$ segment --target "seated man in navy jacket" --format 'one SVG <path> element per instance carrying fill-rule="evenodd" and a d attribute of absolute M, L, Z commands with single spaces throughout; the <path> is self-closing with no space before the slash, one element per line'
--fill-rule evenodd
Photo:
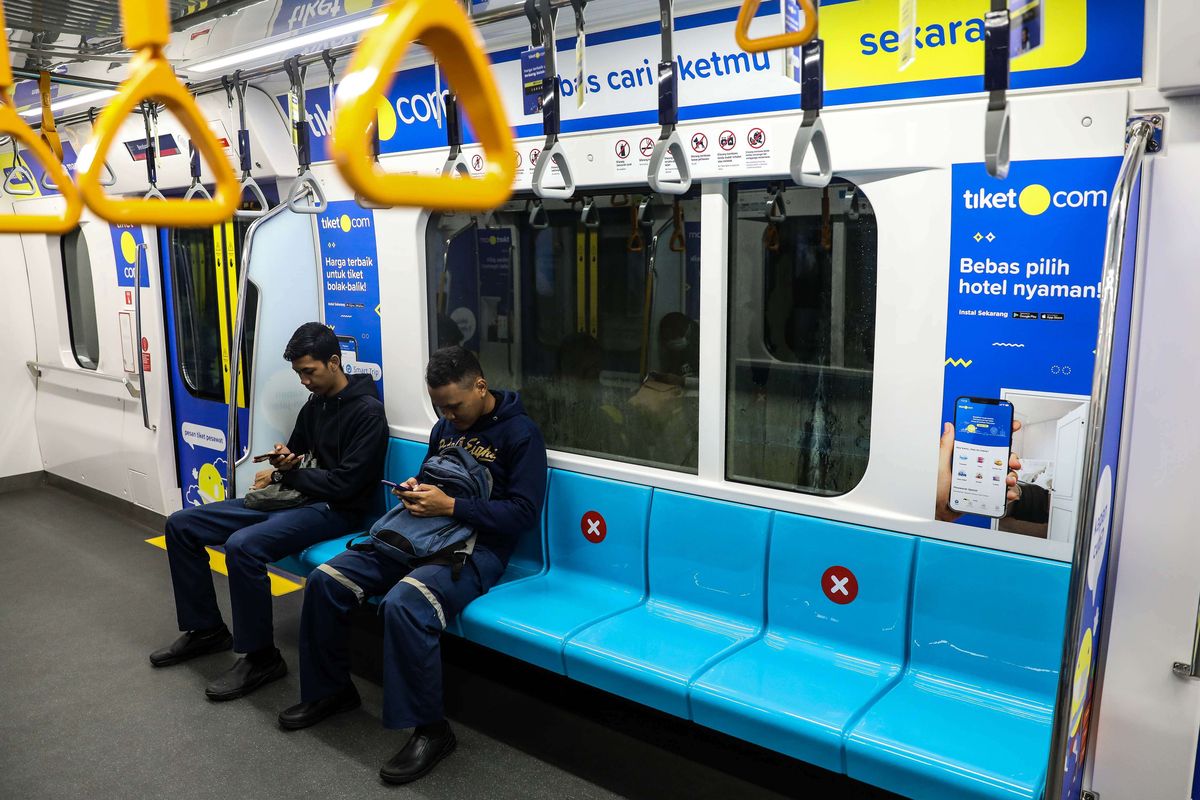
<path fill-rule="evenodd" d="M 267 564 L 331 538 L 360 531 L 367 524 L 385 464 L 389 433 L 383 407 L 370 375 L 346 376 L 340 364 L 340 345 L 333 330 L 317 321 L 303 324 L 292 336 L 283 354 L 311 395 L 301 410 L 287 445 L 277 444 L 270 458 L 272 467 L 256 474 L 255 489 L 273 482 L 301 491 L 306 501 L 295 507 L 269 511 L 247 508 L 241 498 L 188 508 L 172 514 L 166 522 L 166 542 L 179 626 L 184 633 L 170 645 L 149 655 L 154 667 L 166 667 L 205 654 L 233 649 L 246 655 L 205 689 L 209 700 L 233 700 L 285 675 L 287 667 L 273 641 L 272 606 Z M 233 619 L 233 634 L 225 626 L 216 600 L 206 547 L 224 544 Z M 303 453 L 316 456 L 316 468 L 296 469 Z"/>
<path fill-rule="evenodd" d="M 367 596 L 384 594 L 380 612 L 384 619 L 384 726 L 391 729 L 416 728 L 405 746 L 379 772 L 389 783 L 406 783 L 424 775 L 453 750 L 457 741 L 444 717 L 439 637 L 446 626 L 469 602 L 488 591 L 502 575 L 520 534 L 536 528 L 546 493 L 547 457 L 542 435 L 514 392 L 490 392 L 477 358 L 462 347 L 452 346 L 434 352 L 426 369 L 427 391 L 441 418 L 432 431 L 426 458 L 454 446 L 464 447 L 493 475 L 491 499 L 455 499 L 410 477 L 395 493 L 413 516 L 447 516 L 476 528 L 478 536 L 473 553 L 455 581 L 451 566 L 428 564 L 412 569 L 375 550 L 344 552 L 312 572 L 306 585 L 300 632 L 301 702 L 278 715 L 281 727 L 290 730 L 311 726 L 332 714 L 358 707 L 361 699 L 350 680 L 347 617 Z"/>

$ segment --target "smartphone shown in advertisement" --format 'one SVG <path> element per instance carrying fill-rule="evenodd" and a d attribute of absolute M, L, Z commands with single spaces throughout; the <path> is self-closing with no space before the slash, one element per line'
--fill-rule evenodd
<path fill-rule="evenodd" d="M 346 374 L 354 374 L 354 368 L 358 360 L 358 344 L 356 339 L 352 336 L 338 334 L 337 339 L 339 343 L 341 354 L 341 363 Z"/>
<path fill-rule="evenodd" d="M 1013 432 L 1013 405 L 1006 400 L 968 397 L 958 397 L 955 406 L 955 441 L 952 459 L 952 476 L 950 494 L 950 507 L 957 512 L 997 518 L 1003 517 L 1006 512 L 1007 479 Z"/>

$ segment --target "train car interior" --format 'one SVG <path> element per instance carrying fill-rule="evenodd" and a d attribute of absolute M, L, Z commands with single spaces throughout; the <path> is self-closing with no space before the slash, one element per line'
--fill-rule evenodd
<path fill-rule="evenodd" d="M 1200 174 L 1200 5 L 1188 0 L 1 0 L 0 62 L 0 366 L 8 385 L 0 414 L 0 795 L 15 798 L 453 797 L 506 798 L 913 798 L 917 800 L 1200 800 L 1200 542 L 1189 507 L 1200 446 L 1186 403 L 1200 396 L 1200 270 L 1193 269 Z"/>

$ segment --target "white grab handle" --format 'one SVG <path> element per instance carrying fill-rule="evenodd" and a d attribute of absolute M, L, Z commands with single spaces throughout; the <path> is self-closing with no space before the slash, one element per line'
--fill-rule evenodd
<path fill-rule="evenodd" d="M 326 210 L 328 203 L 320 184 L 310 170 L 305 170 L 293 184 L 289 193 L 287 204 L 288 209 L 295 213 L 315 215 L 322 213 Z M 303 204 L 299 201 L 306 195 L 311 196 L 311 203 Z"/>
<path fill-rule="evenodd" d="M 810 121 L 803 122 L 797 132 L 791 155 L 790 172 L 793 181 L 801 186 L 811 188 L 823 188 L 829 184 L 832 176 L 832 164 L 827 135 L 821 118 L 817 116 Z M 815 154 L 818 164 L 818 173 L 804 172 L 804 162 L 810 147 Z"/>
<path fill-rule="evenodd" d="M 690 190 L 692 182 L 690 163 L 683 148 L 683 144 L 677 130 L 672 128 L 669 135 L 658 138 L 651 156 L 648 173 L 648 183 L 655 192 L 670 195 L 684 195 Z M 665 174 L 666 157 L 669 153 L 678 171 L 678 179 L 666 179 Z"/>
<path fill-rule="evenodd" d="M 538 197 L 549 199 L 570 199 L 575 195 L 576 185 L 571 168 L 567 159 L 561 142 L 556 139 L 552 145 L 540 153 L 533 175 L 533 190 Z M 544 180 L 552 163 L 557 164 L 565 185 L 557 188 L 544 186 Z"/>

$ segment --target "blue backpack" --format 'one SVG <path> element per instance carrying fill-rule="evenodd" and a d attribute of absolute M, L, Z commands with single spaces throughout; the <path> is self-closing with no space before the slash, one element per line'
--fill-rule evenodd
<path fill-rule="evenodd" d="M 412 568 L 427 564 L 445 564 L 453 567 L 453 578 L 457 581 L 463 565 L 473 552 L 477 536 L 474 528 L 451 517 L 415 517 L 401 504 L 389 511 L 374 524 L 369 532 L 371 540 L 360 545 L 351 541 L 350 549 L 373 549 Z M 450 497 L 468 499 L 490 499 L 493 483 L 491 473 L 462 447 L 451 447 L 426 459 L 417 477 L 421 484 L 436 486 Z"/>

